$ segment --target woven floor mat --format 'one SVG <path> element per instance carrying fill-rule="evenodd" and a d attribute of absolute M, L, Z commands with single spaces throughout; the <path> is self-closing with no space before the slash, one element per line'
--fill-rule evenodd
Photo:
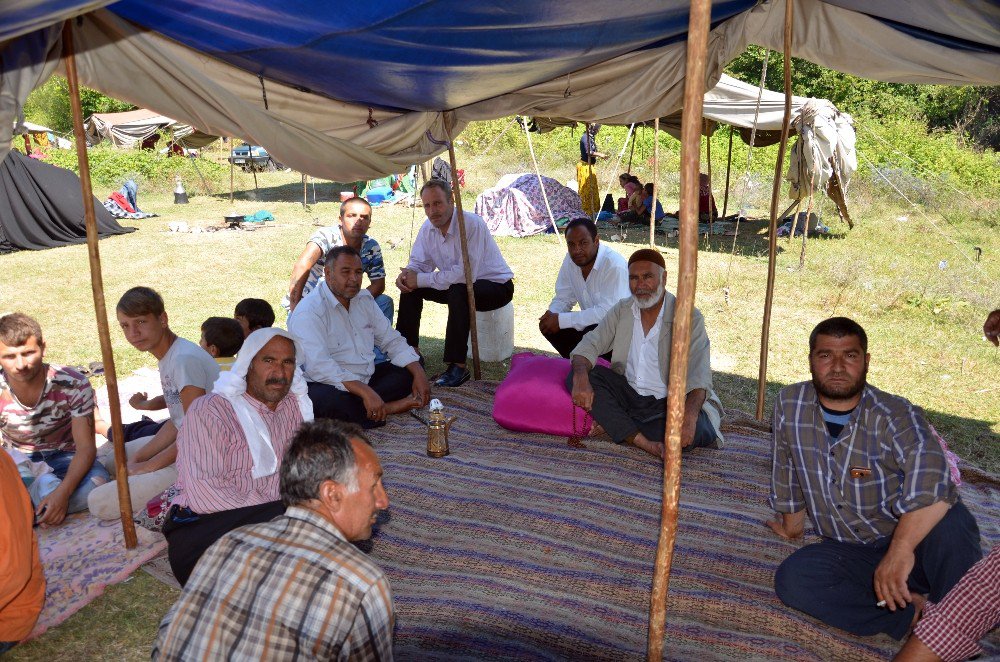
<path fill-rule="evenodd" d="M 645 658 L 649 596 L 659 528 L 661 469 L 657 461 L 638 450 L 595 439 L 585 439 L 585 448 L 569 448 L 565 438 L 510 432 L 491 420 L 494 383 L 479 382 L 435 393 L 459 419 L 450 430 L 451 455 L 437 460 L 426 455 L 426 428 L 411 417 L 399 416 L 371 435 L 381 459 L 391 505 L 366 547 L 391 577 L 397 612 L 396 651 L 400 660 L 513 659 L 530 660 L 636 660 Z M 747 415 L 727 417 L 725 450 L 700 449 L 684 456 L 677 542 L 669 594 L 665 650 L 668 660 L 774 659 L 885 660 L 900 646 L 888 636 L 856 638 L 823 625 L 780 604 L 773 591 L 773 571 L 798 545 L 779 540 L 762 524 L 769 515 L 770 439 L 766 429 Z M 1000 485 L 987 477 L 962 486 L 963 499 L 977 517 L 987 546 L 1000 540 L 1000 516 L 996 511 Z M 1000 635 L 987 640 L 987 651 L 1000 655 Z"/>

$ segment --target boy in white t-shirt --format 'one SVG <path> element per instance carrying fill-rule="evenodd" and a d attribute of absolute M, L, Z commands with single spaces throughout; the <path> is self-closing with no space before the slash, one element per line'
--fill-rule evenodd
<path fill-rule="evenodd" d="M 162 296 L 152 289 L 147 287 L 134 287 L 125 293 L 116 306 L 117 317 L 126 338 L 132 346 L 157 358 L 163 395 L 148 400 L 145 393 L 135 393 L 128 402 L 134 409 L 151 411 L 167 408 L 170 418 L 153 436 L 128 442 L 126 446 L 132 511 L 139 510 L 176 481 L 176 437 L 186 411 L 194 400 L 210 391 L 219 373 L 219 365 L 206 351 L 194 343 L 178 336 L 170 330 Z M 91 513 L 102 519 L 118 518 L 117 486 L 112 482 L 92 491 L 88 500 Z M 106 458 L 113 465 L 113 456 Z"/>

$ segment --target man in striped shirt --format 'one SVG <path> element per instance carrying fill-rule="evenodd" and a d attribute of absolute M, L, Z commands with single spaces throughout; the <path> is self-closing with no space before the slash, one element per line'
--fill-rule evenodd
<path fill-rule="evenodd" d="M 823 321 L 811 332 L 809 357 L 812 380 L 783 388 L 775 405 L 771 505 L 780 515 L 766 524 L 778 535 L 789 540 L 802 537 L 806 511 L 822 541 L 798 549 L 781 564 L 774 579 L 777 596 L 786 604 L 837 628 L 862 636 L 886 633 L 899 640 L 910 630 L 927 598 L 937 603 L 982 556 L 978 525 L 960 500 L 943 452 L 921 410 L 902 398 L 866 385 L 869 357 L 865 332 L 855 321 L 840 317 Z"/>
<path fill-rule="evenodd" d="M 183 586 L 203 552 L 223 535 L 238 526 L 267 521 L 284 512 L 285 508 L 279 500 L 278 468 L 293 436 L 303 422 L 312 419 L 312 408 L 298 362 L 302 361 L 302 352 L 293 336 L 286 331 L 273 327 L 256 330 L 245 339 L 238 358 L 229 371 L 221 373 L 210 393 L 196 400 L 188 411 L 178 437 L 177 471 L 180 494 L 175 498 L 163 528 L 168 544 L 168 558 L 176 578 Z"/>
<path fill-rule="evenodd" d="M 368 538 L 379 510 L 389 507 L 379 460 L 359 427 L 327 420 L 304 424 L 291 443 L 280 472 L 280 494 L 287 513 L 269 522 L 242 527 L 225 535 L 207 551 L 178 600 L 163 619 L 152 652 L 152 660 L 268 660 L 272 659 L 391 660 L 394 619 L 390 586 L 380 567 L 350 542 Z"/>

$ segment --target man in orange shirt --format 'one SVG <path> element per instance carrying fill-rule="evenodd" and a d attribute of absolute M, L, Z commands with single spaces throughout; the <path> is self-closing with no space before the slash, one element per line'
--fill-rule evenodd
<path fill-rule="evenodd" d="M 0 566 L 0 654 L 10 649 L 31 632 L 42 608 L 45 596 L 45 582 L 39 557 L 38 545 L 32 528 L 34 509 L 14 462 L 6 451 L 0 449 L 0 507 L 0 558 L 3 562 Z"/>

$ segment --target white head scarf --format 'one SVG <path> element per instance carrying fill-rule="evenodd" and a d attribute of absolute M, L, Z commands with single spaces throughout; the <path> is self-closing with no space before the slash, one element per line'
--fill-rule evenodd
<path fill-rule="evenodd" d="M 278 467 L 278 460 L 267 428 L 261 416 L 244 398 L 247 388 L 246 377 L 252 360 L 270 340 L 279 336 L 290 339 L 294 343 L 296 363 L 303 359 L 303 350 L 298 340 L 289 332 L 279 328 L 267 327 L 252 332 L 245 340 L 231 369 L 220 374 L 213 387 L 212 392 L 220 395 L 229 401 L 243 430 L 253 462 L 252 475 L 255 479 L 274 474 Z M 301 368 L 296 365 L 289 393 L 296 397 L 303 421 L 310 421 L 314 419 L 312 403 L 308 396 L 307 387 Z"/>

